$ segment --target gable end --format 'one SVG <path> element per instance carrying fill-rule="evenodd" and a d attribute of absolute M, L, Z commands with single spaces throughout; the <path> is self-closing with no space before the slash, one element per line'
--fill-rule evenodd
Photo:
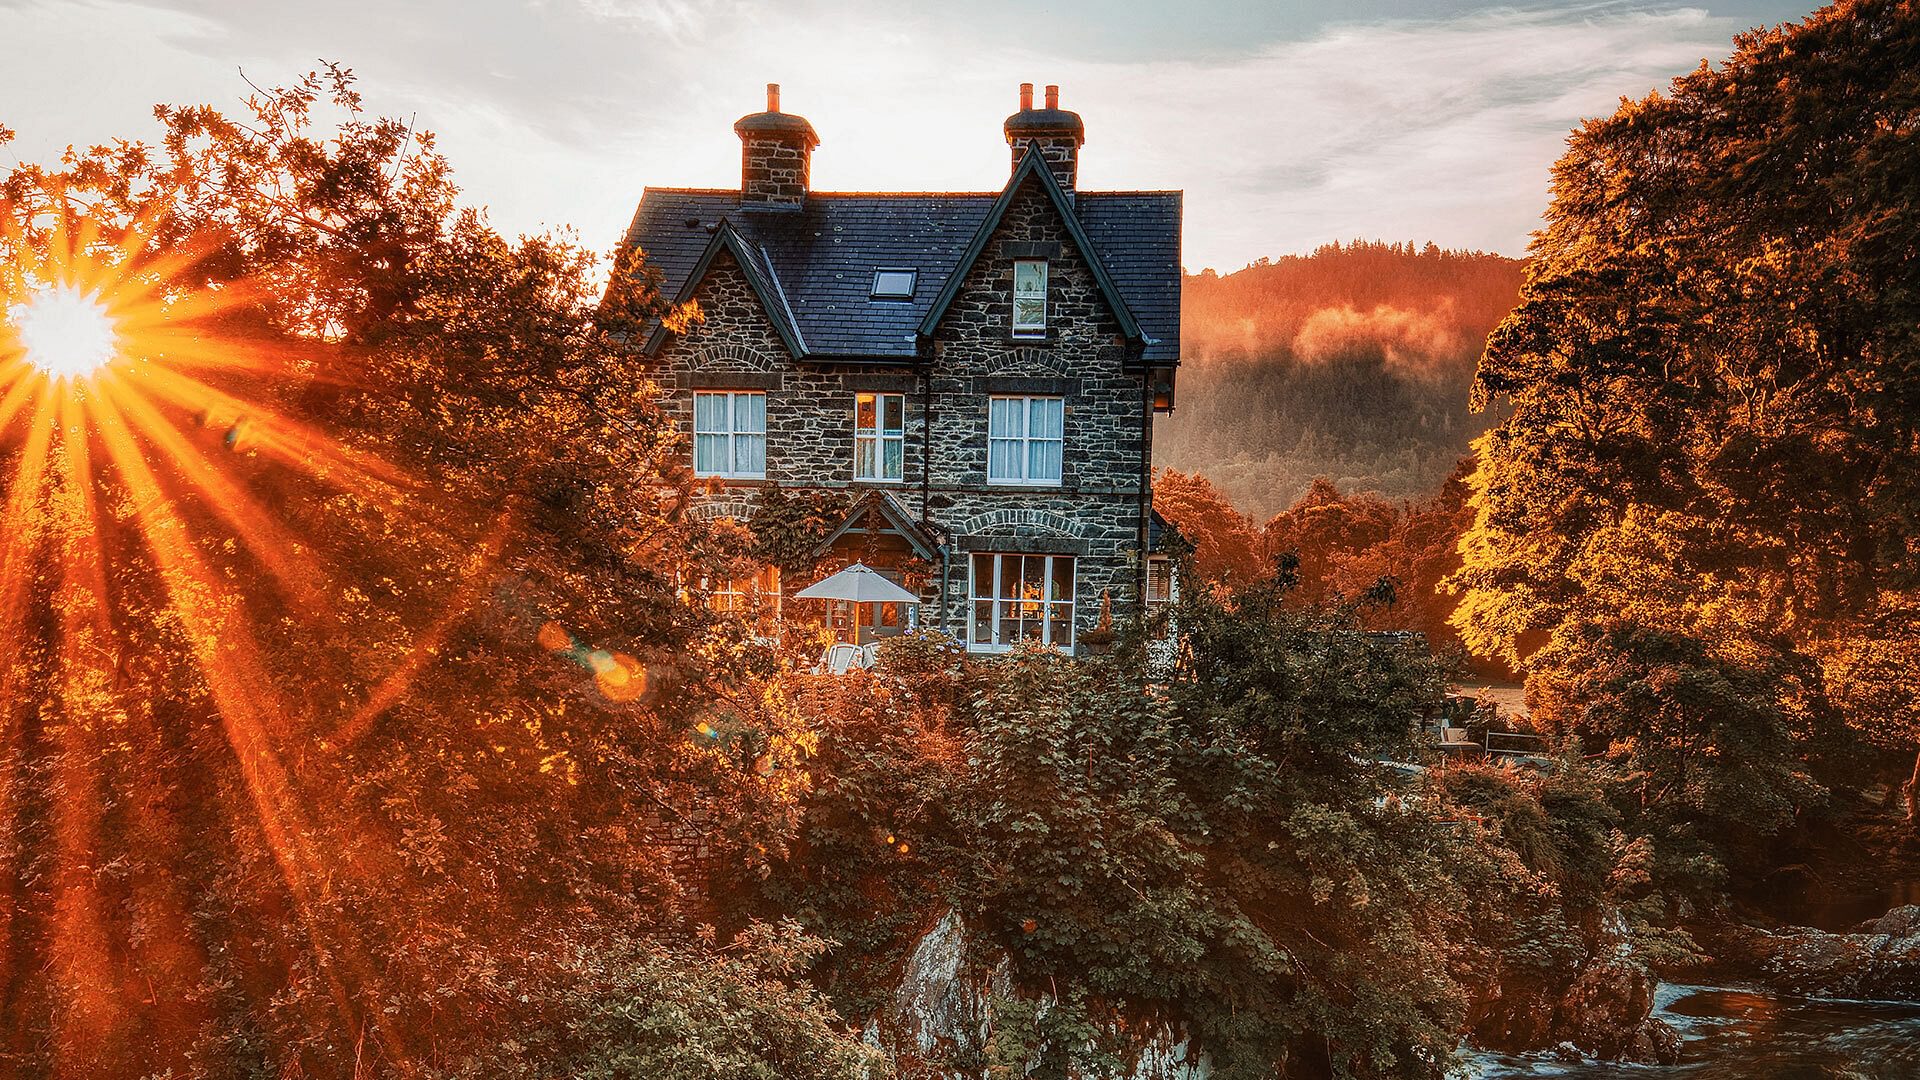
<path fill-rule="evenodd" d="M 791 311 L 770 263 L 764 265 L 724 217 L 719 223 L 710 242 L 683 283 L 674 301 L 675 307 L 683 306 L 694 298 L 722 253 L 730 255 L 789 354 L 797 361 L 806 355 L 805 345 L 791 317 Z M 648 338 L 644 351 L 655 355 L 674 331 L 663 322 Z"/>
<path fill-rule="evenodd" d="M 921 339 L 931 338 L 948 309 L 959 294 L 970 271 L 985 251 L 993 234 L 1012 205 L 1024 181 L 1032 177 L 1040 184 L 1058 214 L 1071 241 L 1081 254 L 1128 341 L 1141 344 L 1145 339 L 1135 318 L 1074 213 L 1070 202 L 1037 148 L 1030 145 L 1021 163 L 979 227 L 918 329 Z M 1007 246 L 1059 248 L 1058 244 L 1015 243 Z"/>

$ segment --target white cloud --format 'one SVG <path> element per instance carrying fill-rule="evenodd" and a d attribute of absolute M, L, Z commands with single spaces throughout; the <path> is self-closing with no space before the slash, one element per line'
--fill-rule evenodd
<path fill-rule="evenodd" d="M 1549 170 L 1571 128 L 1583 117 L 1611 112 L 1621 95 L 1640 96 L 1724 46 L 1732 27 L 1699 11 L 1546 13 L 1508 10 L 1478 13 L 1448 21 L 1341 26 L 1306 42 L 1278 44 L 1240 61 L 1223 65 L 1161 64 L 1139 70 L 1090 70 L 1091 90 L 1105 95 L 1145 86 L 1150 92 L 1100 125 L 1136 149 L 1125 165 L 1128 177 L 1179 174 L 1188 194 L 1188 264 L 1233 268 L 1260 254 L 1276 254 L 1352 237 L 1411 239 L 1519 253 L 1546 205 Z"/>
<path fill-rule="evenodd" d="M 594 18 L 616 23 L 628 23 L 663 33 L 675 41 L 687 41 L 732 5 L 713 3 L 697 3 L 692 0 L 575 0 L 581 10 Z"/>
<path fill-rule="evenodd" d="M 0 4 L 9 45 L 5 62 L 0 64 L 0 122 L 18 131 L 19 141 L 0 151 L 0 164 L 9 153 L 32 160 L 48 160 L 68 145 L 88 145 L 151 133 L 152 106 L 157 102 L 206 95 L 219 85 L 230 96 L 239 83 L 235 69 L 238 59 L 216 68 L 180 51 L 174 43 L 192 40 L 219 41 L 223 36 L 218 24 L 195 15 L 109 0 L 88 3 L 71 0 L 30 0 L 20 5 Z"/>
<path fill-rule="evenodd" d="M 171 0 L 159 7 L 109 0 L 0 0 L 15 48 L 0 72 L 0 121 L 20 130 L 19 155 L 44 158 L 67 143 L 152 133 L 148 112 L 153 101 L 234 102 L 243 92 L 235 67 L 266 80 L 290 78 L 324 55 L 355 67 L 370 106 L 436 130 L 466 192 L 509 230 L 572 222 L 595 247 L 614 242 L 644 184 L 730 186 L 738 181 L 733 119 L 759 107 L 764 82 L 783 82 L 787 107 L 810 117 L 823 137 L 813 176 L 821 189 L 988 189 L 1004 180 L 1009 160 L 999 129 L 1019 81 L 1056 82 L 1089 125 L 1082 177 L 1089 187 L 1186 189 L 1186 263 L 1224 268 L 1353 236 L 1410 239 L 1520 253 L 1546 204 L 1548 170 L 1573 125 L 1725 52 L 1738 23 L 1694 9 L 1483 10 L 1445 19 L 1329 24 L 1303 38 L 1184 58 L 1171 43 L 1153 60 L 1093 59 L 1075 50 L 1073 33 L 1036 34 L 1009 48 L 999 20 L 973 17 L 962 7 L 676 0 L 345 0 L 328 6 Z"/>

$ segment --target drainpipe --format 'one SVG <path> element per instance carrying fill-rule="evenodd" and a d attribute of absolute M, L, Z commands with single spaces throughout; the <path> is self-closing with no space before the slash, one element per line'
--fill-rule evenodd
<path fill-rule="evenodd" d="M 1139 494 L 1140 500 L 1139 531 L 1139 551 L 1136 587 L 1136 599 L 1140 613 L 1144 617 L 1147 591 L 1149 543 L 1151 532 L 1151 440 L 1153 418 L 1154 382 L 1153 369 L 1148 367 L 1142 382 L 1142 418 L 1141 422 Z"/>
<path fill-rule="evenodd" d="M 931 421 L 933 406 L 933 400 L 931 384 L 931 372 L 930 367 L 923 370 L 921 374 L 923 389 L 922 487 L 921 518 L 923 523 L 930 523 L 930 470 L 931 448 Z"/>
<path fill-rule="evenodd" d="M 931 423 L 933 412 L 932 372 L 931 355 L 937 352 L 937 342 L 929 346 L 929 357 L 922 366 L 921 377 L 923 394 L 922 479 L 921 521 L 929 533 L 935 533 L 930 514 Z M 936 601 L 936 622 L 938 630 L 944 634 L 948 632 L 948 591 L 950 571 L 950 558 L 949 545 L 943 542 L 939 550 L 941 566 L 940 586 Z"/>
<path fill-rule="evenodd" d="M 937 627 L 942 634 L 948 633 L 948 611 L 947 596 L 950 579 L 950 545 L 942 543 L 939 551 L 941 567 L 939 598 L 936 607 L 938 620 Z"/>

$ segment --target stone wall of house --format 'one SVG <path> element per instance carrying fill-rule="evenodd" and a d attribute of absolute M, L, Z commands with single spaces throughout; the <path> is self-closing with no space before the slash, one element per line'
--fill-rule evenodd
<path fill-rule="evenodd" d="M 795 364 L 736 262 L 723 251 L 696 292 L 704 319 L 664 345 L 655 368 L 672 412 L 690 439 L 694 390 L 757 389 L 768 393 L 767 481 L 787 487 L 888 488 L 913 515 L 927 517 L 951 540 L 951 558 L 944 574 L 936 567 L 920 623 L 965 637 L 969 605 L 969 553 L 977 550 L 1076 556 L 1076 631 L 1093 628 L 1107 594 L 1119 616 L 1138 605 L 1145 402 L 1143 376 L 1126 364 L 1126 342 L 1085 260 L 1037 179 L 1027 180 L 935 332 L 928 368 Z M 987 483 L 989 398 L 1000 393 L 1061 395 L 1066 401 L 1063 482 L 1057 487 L 1026 488 Z M 899 483 L 865 484 L 853 480 L 854 394 L 863 391 L 902 393 L 906 404 L 905 476 Z M 1012 261 L 1034 257 L 1049 260 L 1048 330 L 1043 338 L 1011 336 Z M 730 482 L 724 499 L 734 506 L 760 482 Z"/>
<path fill-rule="evenodd" d="M 1064 190 L 1070 194 L 1075 190 L 1077 182 L 1077 157 L 1082 141 L 1078 136 L 1069 134 L 1040 134 L 1016 133 L 1009 141 L 1013 169 L 1018 168 L 1029 146 L 1037 147 L 1051 172 Z"/>
<path fill-rule="evenodd" d="M 992 551 L 1076 555 L 1076 628 L 1083 633 L 1098 621 L 1103 593 L 1111 596 L 1117 615 L 1131 610 L 1138 601 L 1143 451 L 1144 380 L 1126 365 L 1126 342 L 1088 265 L 1037 178 L 1025 181 L 934 334 L 932 470 L 938 481 L 929 499 L 931 515 L 950 529 L 957 551 L 944 596 L 927 620 L 964 634 L 969 606 L 967 551 Z M 1062 484 L 1058 487 L 1026 489 L 987 484 L 988 399 L 995 393 L 1058 394 L 1065 398 L 1065 440 Z M 1037 256 L 1049 260 L 1048 327 L 1043 339 L 1014 338 L 1011 333 L 1013 262 Z"/>
<path fill-rule="evenodd" d="M 732 254 L 722 252 L 695 293 L 703 318 L 663 347 L 652 370 L 667 395 L 667 406 L 691 445 L 694 390 L 761 390 L 767 393 L 767 482 L 791 486 L 840 488 L 882 486 L 913 498 L 916 514 L 920 476 L 921 376 L 910 367 L 796 365 Z M 854 396 L 860 392 L 902 393 L 907 400 L 904 482 L 884 484 L 854 483 Z M 747 488 L 760 486 L 753 482 L 729 482 Z"/>

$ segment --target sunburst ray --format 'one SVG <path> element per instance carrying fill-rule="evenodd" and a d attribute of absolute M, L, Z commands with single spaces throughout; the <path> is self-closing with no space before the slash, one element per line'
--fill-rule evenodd
<path fill-rule="evenodd" d="M 350 967 L 365 968 L 350 946 L 350 938 L 316 912 L 315 891 L 328 869 L 309 841 L 313 834 L 295 787 L 275 745 L 275 736 L 289 735 L 271 683 L 237 612 L 241 606 L 194 550 L 184 521 L 177 515 L 122 417 L 108 404 L 94 400 L 87 411 L 135 505 L 141 533 L 158 569 L 161 583 L 173 611 L 180 617 L 198 668 L 210 692 L 254 813 L 301 924 L 312 941 L 314 955 L 345 1020 L 356 1014 L 345 980 L 326 958 L 337 957 Z M 400 1040 L 382 1027 L 382 1040 L 397 1049 Z"/>
<path fill-rule="evenodd" d="M 62 1055 L 80 1055 L 89 1042 L 121 1029 L 118 1000 L 121 979 L 110 945 L 97 867 L 106 860 L 100 844 L 103 808 L 108 802 L 101 775 L 102 739 L 111 737 L 116 709 L 112 694 L 111 627 L 107 612 L 106 583 L 95 519 L 89 441 L 78 395 L 60 397 L 57 416 L 59 434 L 48 509 L 53 534 L 50 549 L 59 552 L 60 578 L 53 604 L 60 641 L 58 672 L 43 715 L 59 716 L 56 775 L 62 796 L 53 802 L 58 860 L 54 889 L 52 954 L 67 994 L 58 1046 Z M 86 1075 L 84 1056 L 56 1063 L 62 1075 Z"/>
<path fill-rule="evenodd" d="M 0 524 L 0 821 L 15 820 L 28 787 L 22 774 L 21 720 L 29 708 L 30 657 L 26 655 L 26 608 L 44 524 L 39 508 L 52 431 L 55 402 L 50 388 L 41 385 L 34 394 L 35 406 L 19 449 Z M 0 852 L 0 901 L 5 902 L 0 937 L 0 986 L 10 983 L 24 958 L 13 953 L 16 936 L 12 929 L 21 912 L 17 890 L 21 852 L 10 845 Z"/>
<path fill-rule="evenodd" d="M 328 577 L 309 555 L 245 490 L 222 474 L 149 403 L 110 373 L 95 381 L 95 391 L 147 441 L 158 448 L 206 499 L 213 510 L 235 533 L 306 616 L 317 616 L 324 606 Z"/>
<path fill-rule="evenodd" d="M 195 286 L 205 246 L 154 247 L 157 212 L 108 228 L 56 198 L 26 226 L 0 201 L 0 297 L 0 449 L 11 470 L 0 511 L 0 821 L 13 819 L 25 798 L 44 798 L 17 770 L 24 732 L 48 730 L 59 795 L 51 807 L 56 874 L 37 887 L 0 865 L 0 986 L 26 961 L 7 925 L 17 918 L 45 919 L 60 1006 L 55 1066 L 61 1074 L 84 1075 L 88 1032 L 116 1033 L 139 995 L 133 980 L 157 973 L 190 982 L 216 963 L 195 937 L 186 885 L 157 878 L 104 888 L 96 869 L 128 834 L 151 838 L 157 858 L 172 858 L 192 842 L 167 810 L 167 775 L 118 764 L 107 747 L 161 748 L 169 739 L 148 693 L 183 671 L 206 700 L 205 730 L 231 762 L 233 782 L 211 806 L 236 833 L 260 837 L 277 879 L 255 903 L 288 906 L 309 953 L 284 962 L 313 962 L 347 1028 L 365 1026 L 390 1063 L 406 1073 L 405 1042 L 358 994 L 379 981 L 329 894 L 352 869 L 330 859 L 297 756 L 324 734 L 346 746 L 406 693 L 465 613 L 480 601 L 512 526 L 504 513 L 483 531 L 456 520 L 408 473 L 248 395 L 280 377 L 341 384 L 303 342 L 267 338 L 254 285 Z M 340 625 L 322 545 L 303 543 L 271 504 L 283 479 L 294 489 L 339 492 L 426 535 L 417 541 L 445 553 L 471 553 L 458 580 L 426 582 L 449 600 L 408 649 L 340 659 L 343 718 L 293 716 L 285 706 L 293 687 L 275 639 L 251 631 L 277 591 L 312 626 Z M 193 1006 L 151 995 L 142 1008 L 170 1029 L 173 1055 L 190 1053 Z M 50 334 L 22 341 L 20 308 L 50 302 L 67 304 Z M 134 638 L 151 650 L 156 637 L 184 645 L 156 670 L 133 670 Z M 138 907 L 147 930 L 131 943 L 120 940 L 127 908 Z M 276 587 L 249 595 L 241 584 L 257 568 Z M 102 339 L 112 344 L 98 364 L 84 348 Z M 21 905 L 50 900 L 44 913 L 23 917 Z M 0 861 L 20 857 L 0 844 Z"/>

